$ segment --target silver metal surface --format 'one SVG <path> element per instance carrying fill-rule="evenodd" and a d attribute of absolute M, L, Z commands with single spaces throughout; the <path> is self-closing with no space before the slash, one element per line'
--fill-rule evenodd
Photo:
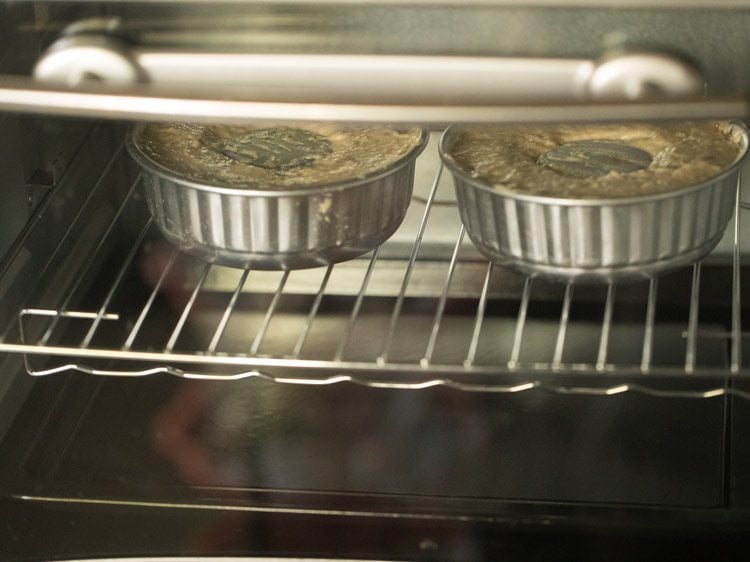
<path fill-rule="evenodd" d="M 465 229 L 462 227 L 456 242 L 443 289 L 438 301 L 438 305 L 435 314 L 428 344 L 424 356 L 419 363 L 424 367 L 428 367 L 432 359 L 443 318 L 445 313 L 445 309 L 449 292 L 462 242 L 463 241 Z"/>
<path fill-rule="evenodd" d="M 88 82 L 103 82 L 120 86 L 132 84 L 143 80 L 145 76 L 137 61 L 131 55 L 126 44 L 116 38 L 89 34 L 84 37 L 66 36 L 57 40 L 37 62 L 34 72 L 39 79 L 58 85 L 71 86 L 84 86 Z"/>
<path fill-rule="evenodd" d="M 155 300 L 158 295 L 162 285 L 174 263 L 178 254 L 178 250 L 174 249 L 171 253 L 169 259 L 166 264 L 161 273 L 158 280 L 154 286 L 145 305 L 141 311 L 135 323 L 130 331 L 126 340 L 122 348 L 127 351 L 131 348 L 145 320 L 148 315 Z"/>
<path fill-rule="evenodd" d="M 673 100 L 653 100 L 641 102 L 589 102 L 536 104 L 520 101 L 498 105 L 456 103 L 450 104 L 401 103 L 393 104 L 361 103 L 340 103 L 332 99 L 305 103 L 279 97 L 271 101 L 263 100 L 261 93 L 251 91 L 222 100 L 183 90 L 155 93 L 146 85 L 124 88 L 108 88 L 91 85 L 85 90 L 43 86 L 29 79 L 0 76 L 0 111 L 110 119 L 136 120 L 189 121 L 205 123 L 250 124 L 262 120 L 294 122 L 309 121 L 382 122 L 443 126 L 453 123 L 607 122 L 641 120 L 732 119 L 746 119 L 750 114 L 750 103 L 745 95 Z"/>
<path fill-rule="evenodd" d="M 351 338 L 352 329 L 356 322 L 364 300 L 365 294 L 368 288 L 371 277 L 379 255 L 379 247 L 372 252 L 366 271 L 355 300 L 352 310 L 348 319 L 342 336 L 336 349 L 333 360 L 337 362 L 342 360 L 344 353 Z"/>
<path fill-rule="evenodd" d="M 565 290 L 558 331 L 552 362 L 552 369 L 559 369 L 562 363 L 566 340 L 567 331 L 568 327 L 573 290 L 573 284 L 567 284 Z"/>
<path fill-rule="evenodd" d="M 635 100 L 663 96 L 681 96 L 698 95 L 705 90 L 704 80 L 698 71 L 692 67 L 673 57 L 662 54 L 644 52 L 610 56 L 598 63 L 586 80 L 586 87 L 589 96 L 595 99 L 624 99 Z"/>
<path fill-rule="evenodd" d="M 750 12 L 746 1 L 677 0 L 652 4 L 643 0 L 537 0 L 525 3 L 518 0 L 480 0 L 463 3 L 449 2 L 309 2 L 169 3 L 163 6 L 153 3 L 112 2 L 105 12 L 90 13 L 119 20 L 117 28 L 79 26 L 77 33 L 113 33 L 130 47 L 146 51 L 279 54 L 468 57 L 587 60 L 598 61 L 605 53 L 635 53 L 652 48 L 692 62 L 706 80 L 708 96 L 742 96 L 750 90 L 750 78 L 745 71 L 748 53 L 746 37 Z M 359 116 L 346 117 L 347 109 L 321 99 L 307 99 L 306 107 L 278 106 L 261 102 L 291 102 L 283 96 L 266 99 L 257 91 L 233 97 L 234 101 L 252 101 L 261 103 L 224 108 L 186 105 L 177 100 L 194 96 L 184 89 L 173 93 L 176 103 L 162 104 L 131 103 L 124 98 L 105 111 L 106 100 L 76 96 L 66 100 L 50 95 L 45 111 L 61 111 L 59 104 L 71 104 L 64 110 L 76 113 L 99 111 L 99 115 L 122 116 L 130 111 L 132 119 L 144 119 L 146 113 L 172 120 L 196 110 L 195 119 L 212 111 L 236 118 L 257 118 L 296 119 L 305 111 L 310 119 L 346 119 L 395 121 L 383 111 L 391 112 L 395 103 L 375 105 Z M 43 38 L 40 45 L 48 45 L 53 34 L 77 32 L 69 27 L 80 20 L 67 13 L 56 17 L 7 26 L 19 37 Z M 86 92 L 127 94 L 131 97 L 150 97 L 148 88 L 103 92 L 87 85 Z M 465 120 L 445 106 L 467 107 L 459 102 L 441 107 L 441 123 Z M 35 95 L 17 97 L 17 103 L 42 109 L 41 102 Z M 24 52 L 31 60 L 39 54 L 38 44 Z M 477 107 L 486 116 L 478 121 L 494 120 L 493 111 Z M 29 73 L 28 65 L 8 71 L 20 76 Z M 328 115 L 316 115 L 320 102 L 334 107 L 323 108 Z M 120 67 L 120 53 L 115 49 L 115 67 Z M 168 92 L 155 96 L 166 100 L 172 98 Z M 123 65 L 127 75 L 130 62 L 126 57 Z M 520 100 L 512 105 L 531 109 Z M 412 109 L 428 105 L 424 99 Z M 396 99 L 391 91 L 384 93 L 391 100 Z M 653 112 L 651 119 L 666 115 Z M 418 119 L 428 117 L 423 109 Z M 645 113 L 632 118 L 650 118 Z M 458 28 L 472 33 L 455 33 Z M 501 118 L 511 119 L 512 111 Z M 686 5 L 701 9 L 683 9 Z M 515 119 L 528 120 L 519 114 Z M 657 71 L 657 82 L 663 78 Z"/>
<path fill-rule="evenodd" d="M 744 125 L 736 123 L 735 127 L 742 137 L 741 151 L 735 162 L 716 178 L 672 192 L 640 197 L 616 199 L 569 199 L 530 195 L 491 187 L 461 170 L 449 156 L 451 147 L 463 130 L 460 126 L 446 129 L 440 144 L 441 156 L 453 175 L 461 217 L 470 238 L 485 256 L 501 265 L 511 267 L 529 275 L 542 275 L 566 280 L 607 282 L 647 278 L 694 262 L 702 258 L 719 243 L 733 214 L 739 165 L 748 148 L 748 133 Z"/>
<path fill-rule="evenodd" d="M 224 333 L 228 322 L 235 308 L 238 299 L 245 285 L 249 273 L 249 269 L 244 269 L 240 278 L 233 292 L 230 300 L 222 315 L 221 319 L 214 332 L 207 350 L 209 353 L 213 353 L 216 349 L 220 340 Z"/>
<path fill-rule="evenodd" d="M 417 102 L 425 104 L 450 102 L 496 104 L 522 99 L 538 102 L 582 101 L 587 99 L 632 100 L 657 97 L 687 97 L 703 94 L 705 81 L 693 65 L 670 54 L 647 52 L 608 55 L 600 62 L 584 59 L 546 58 L 315 54 L 303 53 L 290 54 L 177 51 L 130 46 L 112 35 L 91 32 L 79 35 L 67 35 L 57 40 L 37 62 L 33 74 L 40 83 L 56 86 L 82 86 L 91 81 L 118 86 L 144 82 L 156 87 L 184 87 L 214 92 L 220 87 L 224 95 L 233 88 L 263 88 L 265 100 L 289 94 L 290 90 L 300 93 L 298 101 L 336 100 L 342 103 L 396 103 Z M 382 84 L 398 84 L 398 88 L 381 88 Z"/>
<path fill-rule="evenodd" d="M 150 219 L 144 226 L 136 239 L 124 261 L 121 265 L 116 278 L 109 289 L 95 319 L 81 343 L 81 347 L 88 347 L 96 331 L 104 317 L 113 297 L 120 287 L 125 275 L 132 265 L 133 260 L 141 246 L 150 227 L 153 219 Z"/>
<path fill-rule="evenodd" d="M 646 373 L 650 370 L 652 361 L 654 338 L 654 330 L 656 303 L 658 288 L 658 279 L 650 279 L 647 303 L 647 308 L 644 332 L 641 361 L 641 371 Z"/>
<path fill-rule="evenodd" d="M 699 261 L 693 267 L 688 325 L 686 336 L 687 339 L 685 365 L 685 372 L 690 374 L 694 373 L 696 362 L 697 331 L 699 320 L 700 277 L 701 269 L 701 265 Z"/>
<path fill-rule="evenodd" d="M 429 194 L 423 215 L 421 220 L 407 265 L 406 271 L 404 275 L 400 290 L 391 314 L 387 334 L 380 354 L 377 359 L 377 364 L 386 365 L 394 338 L 397 325 L 416 260 L 421 246 L 432 207 L 443 170 L 442 164 L 438 169 Z"/>
<path fill-rule="evenodd" d="M 731 330 L 732 334 L 731 343 L 731 371 L 734 373 L 738 372 L 741 364 L 742 351 L 741 350 L 741 305 L 740 252 L 741 220 L 741 195 L 742 173 L 738 173 L 734 220 L 733 243 L 732 262 L 733 266 L 732 285 L 732 321 Z"/>
<path fill-rule="evenodd" d="M 615 292 L 614 285 L 610 284 L 608 287 L 605 303 L 605 307 L 602 324 L 602 329 L 599 342 L 599 346 L 596 364 L 597 369 L 602 370 L 606 367 L 609 341 L 611 330 L 614 301 L 614 296 Z"/>
<path fill-rule="evenodd" d="M 322 280 L 314 301 L 301 332 L 292 352 L 292 357 L 299 357 L 313 322 L 319 310 L 333 267 L 333 263 L 327 267 L 324 277 Z"/>
<path fill-rule="evenodd" d="M 288 279 L 289 272 L 287 269 L 283 274 L 280 280 L 276 291 L 250 347 L 249 354 L 253 355 L 257 355 L 277 307 L 283 294 L 284 288 Z"/>
<path fill-rule="evenodd" d="M 304 272 L 241 271 L 213 266 L 204 277 L 205 264 L 178 254 L 166 244 L 145 286 L 138 281 L 145 259 L 151 259 L 154 245 L 164 244 L 153 229 L 145 239 L 149 219 L 141 193 L 131 193 L 111 213 L 116 226 L 105 223 L 92 230 L 79 230 L 90 218 L 80 213 L 58 243 L 64 248 L 75 246 L 80 233 L 98 240 L 101 232 L 116 237 L 133 217 L 116 209 L 140 205 L 140 217 L 115 255 L 100 296 L 83 308 L 74 308 L 78 300 L 64 291 L 56 302 L 45 300 L 46 282 L 53 268 L 41 266 L 39 272 L 46 272 L 1 339 L 0 351 L 22 354 L 28 372 L 38 377 L 74 371 L 95 375 L 136 377 L 163 374 L 193 379 L 228 380 L 258 376 L 281 383 L 317 385 L 348 383 L 377 388 L 420 389 L 441 386 L 472 392 L 512 393 L 543 390 L 566 395 L 613 396 L 627 391 L 662 397 L 709 398 L 730 394 L 745 398 L 743 392 L 719 384 L 730 374 L 730 339 L 746 339 L 747 334 L 722 333 L 721 326 L 738 326 L 737 310 L 727 293 L 721 318 L 712 315 L 711 283 L 704 281 L 704 294 L 697 300 L 656 290 L 656 282 L 643 283 L 635 300 L 631 287 L 614 292 L 614 285 L 606 291 L 573 290 L 539 280 L 517 276 L 485 262 L 477 262 L 475 254 L 455 237 L 450 261 L 436 262 L 422 256 L 417 242 L 429 234 L 431 221 L 445 221 L 424 205 L 421 223 L 413 225 L 415 246 L 413 262 L 379 258 L 379 247 L 366 259 Z M 695 342 L 694 372 L 689 389 L 681 388 L 680 376 L 686 375 L 687 333 Z M 578 305 L 588 306 L 601 301 L 604 317 L 599 321 L 581 320 Z M 656 302 L 685 307 L 684 318 L 665 319 Z M 92 277 L 87 271 L 102 259 L 87 253 L 78 276 Z M 91 194 L 92 198 L 108 190 L 115 175 L 110 171 Z M 135 302 L 125 302 L 134 281 L 140 288 Z M 430 287 L 427 292 L 418 286 L 427 270 Z M 40 340 L 52 322 L 56 324 L 46 344 Z M 358 273 L 358 289 L 349 288 L 355 269 Z M 125 192 L 137 170 L 123 179 Z M 739 356 L 735 371 L 741 376 L 745 371 Z M 468 286 L 461 280 L 467 273 L 476 279 Z M 117 159 L 127 161 L 126 155 L 119 151 Z M 704 277 L 714 271 L 704 266 Z M 725 357 L 716 359 L 717 347 Z"/>
<path fill-rule="evenodd" d="M 211 264 L 206 263 L 202 269 L 198 282 L 185 306 L 175 327 L 172 332 L 164 350 L 166 352 L 172 351 L 184 327 L 197 298 L 205 282 L 211 267 Z"/>
<path fill-rule="evenodd" d="M 484 280 L 477 307 L 476 317 L 468 352 L 463 366 L 470 366 L 475 360 L 482 328 L 487 302 L 487 295 L 490 281 L 493 269 L 493 265 L 490 261 L 487 266 Z M 465 228 L 462 232 L 465 233 Z"/>
<path fill-rule="evenodd" d="M 364 254 L 388 239 L 402 223 L 411 199 L 416 158 L 427 144 L 428 132 L 423 131 L 419 142 L 407 155 L 377 174 L 363 179 L 301 189 L 247 189 L 210 185 L 188 180 L 153 162 L 140 148 L 140 135 L 144 127 L 135 126 L 128 135 L 128 150 L 143 169 L 148 204 L 155 221 L 166 237 L 182 250 L 212 263 L 243 268 L 250 266 L 256 269 L 299 269 L 339 262 Z"/>
<path fill-rule="evenodd" d="M 508 367 L 513 369 L 518 367 L 525 326 L 526 322 L 529 303 L 533 279 L 528 276 L 525 281 L 521 298 L 516 322 L 512 349 L 510 358 L 508 362 Z"/>

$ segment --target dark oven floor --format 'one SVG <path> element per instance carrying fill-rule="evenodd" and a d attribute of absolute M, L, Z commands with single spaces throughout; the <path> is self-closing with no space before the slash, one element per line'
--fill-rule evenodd
<path fill-rule="evenodd" d="M 64 526 L 55 540 L 60 552 L 91 555 L 75 545 L 99 543 L 102 553 L 298 552 L 372 557 L 472 559 L 493 552 L 511 556 L 539 546 L 574 554 L 636 538 L 657 554 L 671 539 L 716 548 L 713 538 L 743 535 L 750 527 L 749 401 L 744 377 L 728 375 L 748 346 L 734 322 L 748 315 L 732 298 L 747 294 L 750 275 L 720 251 L 700 268 L 688 268 L 660 279 L 658 293 L 649 281 L 626 287 L 568 288 L 488 267 L 460 237 L 441 240 L 443 214 L 456 214 L 449 200 L 435 208 L 411 266 L 407 258 L 426 206 L 417 197 L 404 227 L 409 235 L 383 247 L 377 265 L 373 256 L 338 265 L 327 278 L 324 269 L 291 273 L 251 272 L 213 268 L 176 254 L 149 224 L 136 173 L 115 137 L 115 151 L 104 172 L 83 165 L 81 173 L 100 178 L 67 229 L 50 222 L 28 236 L 29 249 L 57 244 L 50 262 L 20 262 L 12 290 L 28 289 L 23 310 L 2 306 L 14 317 L 0 344 L 29 353 L 4 375 L 32 388 L 0 445 L 0 501 L 16 516 L 0 533 L 35 545 L 35 530 L 22 521 L 61 522 L 95 532 L 105 520 L 129 522 L 105 537 L 83 536 Z M 236 374 L 240 370 L 249 379 L 210 381 L 184 377 Z M 105 377 L 71 371 L 78 369 L 132 376 Z M 282 385 L 254 371 L 265 366 Z M 164 372 L 163 357 L 183 369 Z M 57 210 L 52 203 L 40 212 L 41 220 Z M 96 154 L 80 162 L 108 162 Z"/>
<path fill-rule="evenodd" d="M 187 381 L 164 376 L 133 381 L 73 374 L 37 381 L 1 448 L 3 509 L 16 515 L 3 530 L 14 530 L 20 545 L 35 535 L 19 522 L 48 521 L 43 543 L 59 549 L 55 554 L 232 553 L 293 554 L 425 559 L 526 559 L 531 555 L 564 559 L 599 553 L 604 558 L 646 557 L 677 552 L 721 554 L 746 536 L 747 522 L 741 508 L 732 507 L 730 480 L 734 479 L 726 446 L 725 400 L 667 400 L 628 394 L 616 397 L 564 396 L 540 393 L 497 395 L 464 393 L 439 388 L 420 391 L 378 390 L 354 386 L 308 387 L 281 385 L 257 379 L 228 382 Z"/>

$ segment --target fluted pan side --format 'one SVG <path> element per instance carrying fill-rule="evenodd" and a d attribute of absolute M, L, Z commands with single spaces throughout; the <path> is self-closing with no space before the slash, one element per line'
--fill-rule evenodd
<path fill-rule="evenodd" d="M 130 136 L 129 148 L 142 167 L 149 209 L 163 234 L 183 251 L 222 265 L 268 269 L 297 269 L 339 262 L 368 252 L 389 238 L 403 221 L 411 199 L 416 158 L 426 144 L 427 132 L 423 131 L 421 142 L 407 157 L 379 175 L 342 184 L 291 190 L 242 190 L 199 184 L 170 175 L 155 167 L 141 155 Z"/>
<path fill-rule="evenodd" d="M 462 221 L 470 238 L 483 254 L 497 263 L 510 266 L 529 274 L 543 274 L 569 280 L 600 280 L 609 281 L 651 276 L 698 260 L 718 244 L 733 214 L 739 161 L 715 179 L 670 193 L 624 199 L 581 200 L 522 195 L 493 189 L 457 170 L 449 158 L 445 158 L 445 148 L 451 140 L 450 128 L 441 142 L 441 153 L 452 172 Z M 747 149 L 747 133 L 742 126 L 745 142 Z"/>

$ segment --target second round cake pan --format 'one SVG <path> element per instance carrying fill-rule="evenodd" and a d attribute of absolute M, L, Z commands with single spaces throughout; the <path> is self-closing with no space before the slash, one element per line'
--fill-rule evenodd
<path fill-rule="evenodd" d="M 500 265 L 507 266 L 532 276 L 541 275 L 566 281 L 587 282 L 611 282 L 648 278 L 697 261 L 711 251 L 720 241 L 733 214 L 739 165 L 748 148 L 748 132 L 744 125 L 732 122 L 731 126 L 741 139 L 739 155 L 723 172 L 710 180 L 668 192 L 628 198 L 588 199 L 558 198 L 503 190 L 486 184 L 459 168 L 449 155 L 451 147 L 463 130 L 460 126 L 449 127 L 441 137 L 440 152 L 444 162 L 452 173 L 462 221 L 470 238 L 483 255 Z"/>

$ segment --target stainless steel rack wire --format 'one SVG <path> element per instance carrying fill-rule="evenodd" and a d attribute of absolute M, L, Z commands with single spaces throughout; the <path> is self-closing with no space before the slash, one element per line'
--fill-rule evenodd
<path fill-rule="evenodd" d="M 36 279 L 34 288 L 0 338 L 0 352 L 21 353 L 29 375 L 44 376 L 74 371 L 93 375 L 137 377 L 163 373 L 186 378 L 231 380 L 258 377 L 282 383 L 322 385 L 346 382 L 377 388 L 421 389 L 439 386 L 478 392 L 515 393 L 539 389 L 561 394 L 610 396 L 630 392 L 659 397 L 708 398 L 730 395 L 750 399 L 750 393 L 734 386 L 735 375 L 743 373 L 741 277 L 741 210 L 749 207 L 741 201 L 738 185 L 731 257 L 725 269 L 732 273 L 726 303 L 701 305 L 701 262 L 672 277 L 690 280 L 684 301 L 654 278 L 635 288 L 610 285 L 599 290 L 554 284 L 511 274 L 468 251 L 464 231 L 457 219 L 455 243 L 444 261 L 421 256 L 442 174 L 438 167 L 424 202 L 415 197 L 411 210 L 422 214 L 413 233 L 413 243 L 405 259 L 393 259 L 380 247 L 362 259 L 305 272 L 266 272 L 228 269 L 192 260 L 167 245 L 154 228 L 141 196 L 141 176 L 134 173 L 124 196 L 101 231 L 86 234 L 95 241 L 61 297 L 48 304 L 44 290 L 57 259 L 62 261 L 89 219 L 84 207 L 75 215 Z M 126 157 L 120 145 L 89 195 L 106 190 Z M 673 319 L 659 314 L 661 306 L 678 311 Z M 574 310 L 584 304 L 585 315 Z"/>

